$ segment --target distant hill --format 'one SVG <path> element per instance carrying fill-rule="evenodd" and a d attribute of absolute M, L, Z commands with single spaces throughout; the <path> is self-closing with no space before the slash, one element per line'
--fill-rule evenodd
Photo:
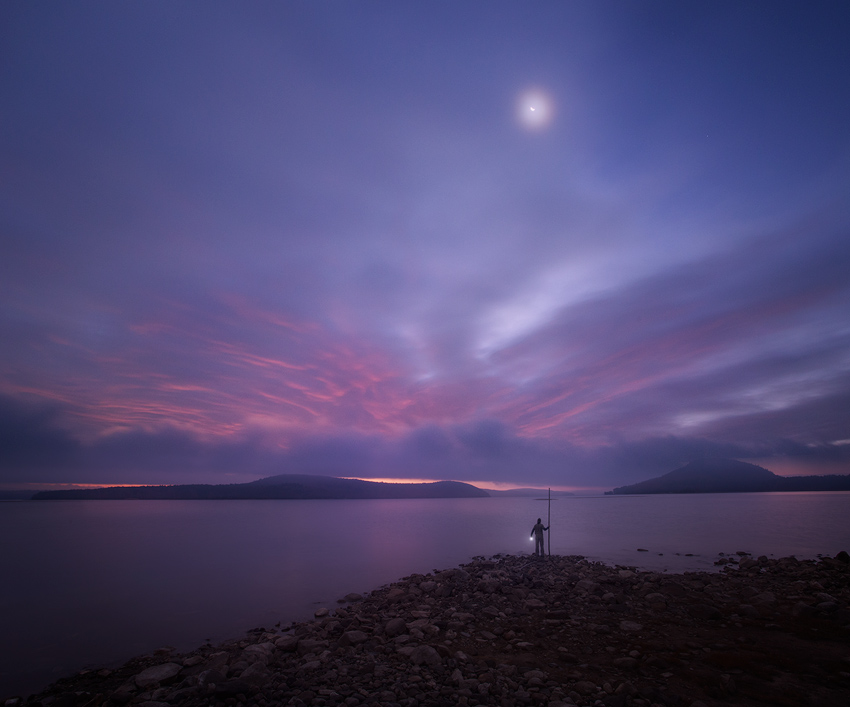
<path fill-rule="evenodd" d="M 850 490 L 850 475 L 781 477 L 768 470 L 756 465 L 732 459 L 699 459 L 661 476 L 638 483 L 613 489 L 609 494 L 711 493 L 757 492 L 780 491 L 827 491 Z"/>
<path fill-rule="evenodd" d="M 32 496 L 32 500 L 117 500 L 121 499 L 172 500 L 285 499 L 388 499 L 421 498 L 460 498 L 489 497 L 487 492 L 469 484 L 452 481 L 442 481 L 430 483 L 383 483 L 314 475 L 280 475 L 240 484 L 214 485 L 175 485 L 56 490 L 38 492 Z"/>

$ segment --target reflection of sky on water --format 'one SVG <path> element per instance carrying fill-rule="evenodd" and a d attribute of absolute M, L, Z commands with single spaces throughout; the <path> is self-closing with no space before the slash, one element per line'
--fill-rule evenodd
<path fill-rule="evenodd" d="M 210 637 L 215 641 L 240 634 L 249 628 L 308 618 L 318 605 L 335 608 L 336 600 L 351 592 L 364 593 L 413 573 L 424 573 L 465 563 L 475 555 L 530 554 L 534 547 L 528 538 L 536 517 L 547 518 L 547 501 L 524 498 L 340 501 L 119 501 L 0 503 L 0 550 L 6 574 L 17 579 L 0 585 L 0 636 L 0 695 L 39 685 L 85 665 L 115 662 L 169 644 L 188 651 Z M 552 552 L 556 554 L 579 554 L 613 563 L 673 571 L 711 568 L 718 552 L 810 556 L 850 549 L 850 493 L 832 494 L 730 494 L 722 495 L 556 498 L 551 503 Z"/>

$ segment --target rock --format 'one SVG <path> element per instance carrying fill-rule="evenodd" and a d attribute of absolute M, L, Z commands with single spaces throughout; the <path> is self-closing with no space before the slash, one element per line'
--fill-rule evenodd
<path fill-rule="evenodd" d="M 643 625 L 632 621 L 625 620 L 620 622 L 619 627 L 621 631 L 628 632 L 638 632 L 643 630 Z"/>
<path fill-rule="evenodd" d="M 723 617 L 717 608 L 708 604 L 698 603 L 688 607 L 688 612 L 695 618 L 702 620 L 718 620 Z"/>
<path fill-rule="evenodd" d="M 266 665 L 261 662 L 255 662 L 250 665 L 243 671 L 239 677 L 239 679 L 253 685 L 261 685 L 267 682 L 270 678 L 270 672 L 266 666 Z"/>
<path fill-rule="evenodd" d="M 221 695 L 237 695 L 250 693 L 252 685 L 240 679 L 235 680 L 229 680 L 216 685 L 215 693 Z"/>
<path fill-rule="evenodd" d="M 397 603 L 401 601 L 407 597 L 407 593 L 403 590 L 397 587 L 394 587 L 387 593 L 386 598 L 387 602 L 391 604 Z"/>
<path fill-rule="evenodd" d="M 215 669 L 209 669 L 202 672 L 198 675 L 198 687 L 204 689 L 205 689 L 212 685 L 220 684 L 226 681 L 225 676 L 219 671 Z"/>
<path fill-rule="evenodd" d="M 599 689 L 595 684 L 589 681 L 578 681 L 574 686 L 575 691 L 584 696 L 592 695 L 597 693 Z"/>
<path fill-rule="evenodd" d="M 389 619 L 384 628 L 384 633 L 389 637 L 395 637 L 407 632 L 407 626 L 405 621 L 401 618 L 397 618 Z"/>
<path fill-rule="evenodd" d="M 269 642 L 247 646 L 242 653 L 242 659 L 249 663 L 260 662 L 267 666 L 270 661 L 275 648 L 275 644 Z"/>
<path fill-rule="evenodd" d="M 754 606 L 746 604 L 740 604 L 737 610 L 737 613 L 742 616 L 753 619 L 757 619 L 761 617 L 760 613 Z"/>
<path fill-rule="evenodd" d="M 590 592 L 595 590 L 599 585 L 598 583 L 588 579 L 584 579 L 576 582 L 575 588 L 577 591 L 581 591 Z"/>
<path fill-rule="evenodd" d="M 638 665 L 638 661 L 634 658 L 630 657 L 621 657 L 613 660 L 613 666 L 623 669 L 631 670 L 635 669 Z"/>
<path fill-rule="evenodd" d="M 225 651 L 220 651 L 210 655 L 204 666 L 208 669 L 220 669 L 228 664 L 230 657 L 229 653 Z"/>
<path fill-rule="evenodd" d="M 275 645 L 277 649 L 283 652 L 291 652 L 295 651 L 299 642 L 299 637 L 293 634 L 287 634 L 276 640 Z"/>
<path fill-rule="evenodd" d="M 138 687 L 145 688 L 158 683 L 167 682 L 175 677 L 181 671 L 182 666 L 175 663 L 166 663 L 148 668 L 135 676 L 135 682 Z"/>
<path fill-rule="evenodd" d="M 328 645 L 327 641 L 311 639 L 301 639 L 298 643 L 297 650 L 299 654 L 304 655 L 311 653 L 318 653 L 325 649 Z"/>
<path fill-rule="evenodd" d="M 426 664 L 431 666 L 442 665 L 442 659 L 436 649 L 428 645 L 422 645 L 417 647 L 411 652 L 410 657 L 411 661 L 416 665 Z"/>
<path fill-rule="evenodd" d="M 366 642 L 369 638 L 368 634 L 359 630 L 353 630 L 344 632 L 338 643 L 343 647 L 350 646 L 355 646 Z"/>
<path fill-rule="evenodd" d="M 797 602 L 791 609 L 791 613 L 793 617 L 807 618 L 813 616 L 816 612 L 816 608 L 802 602 Z"/>
<path fill-rule="evenodd" d="M 345 602 L 353 603 L 358 602 L 363 600 L 363 596 L 358 593 L 348 593 L 344 598 Z"/>
<path fill-rule="evenodd" d="M 317 618 L 321 618 L 325 617 L 329 615 L 329 609 L 324 607 L 318 609 L 314 612 L 314 616 Z"/>

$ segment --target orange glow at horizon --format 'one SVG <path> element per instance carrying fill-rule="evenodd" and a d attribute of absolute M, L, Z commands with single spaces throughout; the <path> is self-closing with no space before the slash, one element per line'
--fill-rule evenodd
<path fill-rule="evenodd" d="M 380 483 L 390 483 L 394 484 L 405 483 L 436 483 L 440 481 L 456 481 L 469 484 L 483 490 L 509 490 L 525 488 L 537 488 L 543 490 L 550 487 L 552 491 L 568 491 L 585 490 L 584 487 L 571 487 L 561 486 L 541 487 L 534 484 L 523 484 L 511 482 L 475 481 L 462 481 L 454 479 L 399 478 L 385 477 L 368 478 L 362 477 L 339 477 L 354 480 L 359 480 Z"/>

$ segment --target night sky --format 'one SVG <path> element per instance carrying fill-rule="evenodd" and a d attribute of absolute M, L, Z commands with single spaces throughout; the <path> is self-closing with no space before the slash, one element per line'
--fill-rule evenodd
<path fill-rule="evenodd" d="M 61 483 L 228 483 L 281 473 L 318 473 L 366 478 L 439 479 L 560 487 L 609 488 L 665 473 L 699 456 L 730 456 L 758 463 L 780 474 L 850 473 L 850 9 L 846 2 L 164 2 L 5 2 L 0 5 L 0 487 Z"/>

